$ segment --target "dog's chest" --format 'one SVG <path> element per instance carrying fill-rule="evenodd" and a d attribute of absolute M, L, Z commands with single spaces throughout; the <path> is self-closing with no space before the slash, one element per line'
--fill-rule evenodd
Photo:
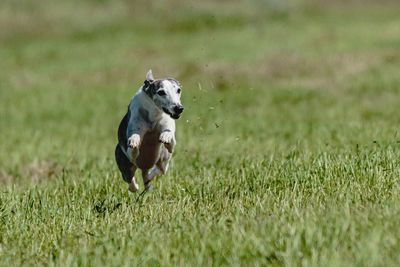
<path fill-rule="evenodd" d="M 137 159 L 136 160 L 136 164 L 139 168 L 144 169 L 148 169 L 150 168 L 158 161 L 160 153 L 160 148 L 161 144 L 159 141 L 160 132 L 157 130 L 151 130 L 153 131 L 148 131 L 143 137 L 139 150 L 139 155 Z"/>

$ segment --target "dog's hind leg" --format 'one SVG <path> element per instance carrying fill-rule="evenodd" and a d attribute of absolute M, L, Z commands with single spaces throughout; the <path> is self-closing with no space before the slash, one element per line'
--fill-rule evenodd
<path fill-rule="evenodd" d="M 148 176 L 149 181 L 151 181 L 157 176 L 161 174 L 164 174 L 157 168 L 159 167 L 154 167 L 150 172 Z"/>
<path fill-rule="evenodd" d="M 167 148 L 163 147 L 162 149 L 161 147 L 161 152 L 160 157 L 156 164 L 156 165 L 150 172 L 148 176 L 149 181 L 153 180 L 156 176 L 165 174 L 168 169 L 170 158 L 171 160 L 172 153 L 169 152 Z"/>
<path fill-rule="evenodd" d="M 121 173 L 123 178 L 129 185 L 129 190 L 132 192 L 136 192 L 139 188 L 138 184 L 136 183 L 134 175 L 136 170 L 136 166 L 130 162 L 126 155 L 123 152 L 119 144 L 117 144 L 115 151 L 115 156 L 118 167 Z"/>
<path fill-rule="evenodd" d="M 135 180 L 134 173 L 136 170 L 136 166 L 134 166 L 132 167 L 133 171 L 133 175 L 129 184 L 129 191 L 130 191 L 134 193 L 138 191 L 139 187 L 139 186 L 136 182 Z"/>

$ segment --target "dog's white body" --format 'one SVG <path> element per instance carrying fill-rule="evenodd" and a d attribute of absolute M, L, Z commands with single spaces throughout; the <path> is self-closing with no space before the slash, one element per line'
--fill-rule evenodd
<path fill-rule="evenodd" d="M 118 132 L 119 143 L 116 148 L 116 160 L 123 177 L 129 184 L 130 191 L 136 192 L 139 188 L 134 176 L 135 170 L 139 167 L 142 171 L 143 181 L 147 191 L 150 187 L 149 183 L 155 176 L 166 173 L 176 143 L 175 136 L 175 123 L 174 119 L 178 119 L 183 110 L 180 99 L 181 86 L 179 82 L 173 79 L 166 79 L 154 80 L 150 69 L 147 75 L 145 83 L 134 96 L 129 105 L 127 113 L 121 122 Z M 149 171 L 155 164 L 155 166 L 149 173 Z"/>

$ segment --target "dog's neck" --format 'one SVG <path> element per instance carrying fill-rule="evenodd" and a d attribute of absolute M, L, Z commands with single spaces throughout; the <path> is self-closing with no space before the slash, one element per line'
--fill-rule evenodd
<path fill-rule="evenodd" d="M 143 108 L 145 108 L 149 113 L 149 119 L 152 121 L 157 121 L 161 118 L 164 113 L 154 102 L 152 98 L 144 91 L 143 86 L 139 91 L 138 93 L 142 101 Z"/>

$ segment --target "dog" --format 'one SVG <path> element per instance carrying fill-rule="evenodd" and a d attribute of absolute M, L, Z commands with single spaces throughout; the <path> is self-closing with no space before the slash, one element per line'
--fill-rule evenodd
<path fill-rule="evenodd" d="M 123 178 L 129 185 L 130 192 L 137 192 L 139 188 L 134 176 L 137 168 L 141 168 L 143 181 L 145 189 L 143 193 L 152 189 L 150 183 L 155 177 L 166 173 L 176 144 L 175 133 L 175 120 L 179 119 L 184 109 L 181 103 L 181 84 L 176 80 L 171 78 L 157 79 L 153 77 L 152 70 L 149 70 L 143 85 L 133 97 L 128 107 L 128 111 L 120 123 L 118 130 L 118 144 L 116 145 L 115 154 L 116 161 Z"/>

